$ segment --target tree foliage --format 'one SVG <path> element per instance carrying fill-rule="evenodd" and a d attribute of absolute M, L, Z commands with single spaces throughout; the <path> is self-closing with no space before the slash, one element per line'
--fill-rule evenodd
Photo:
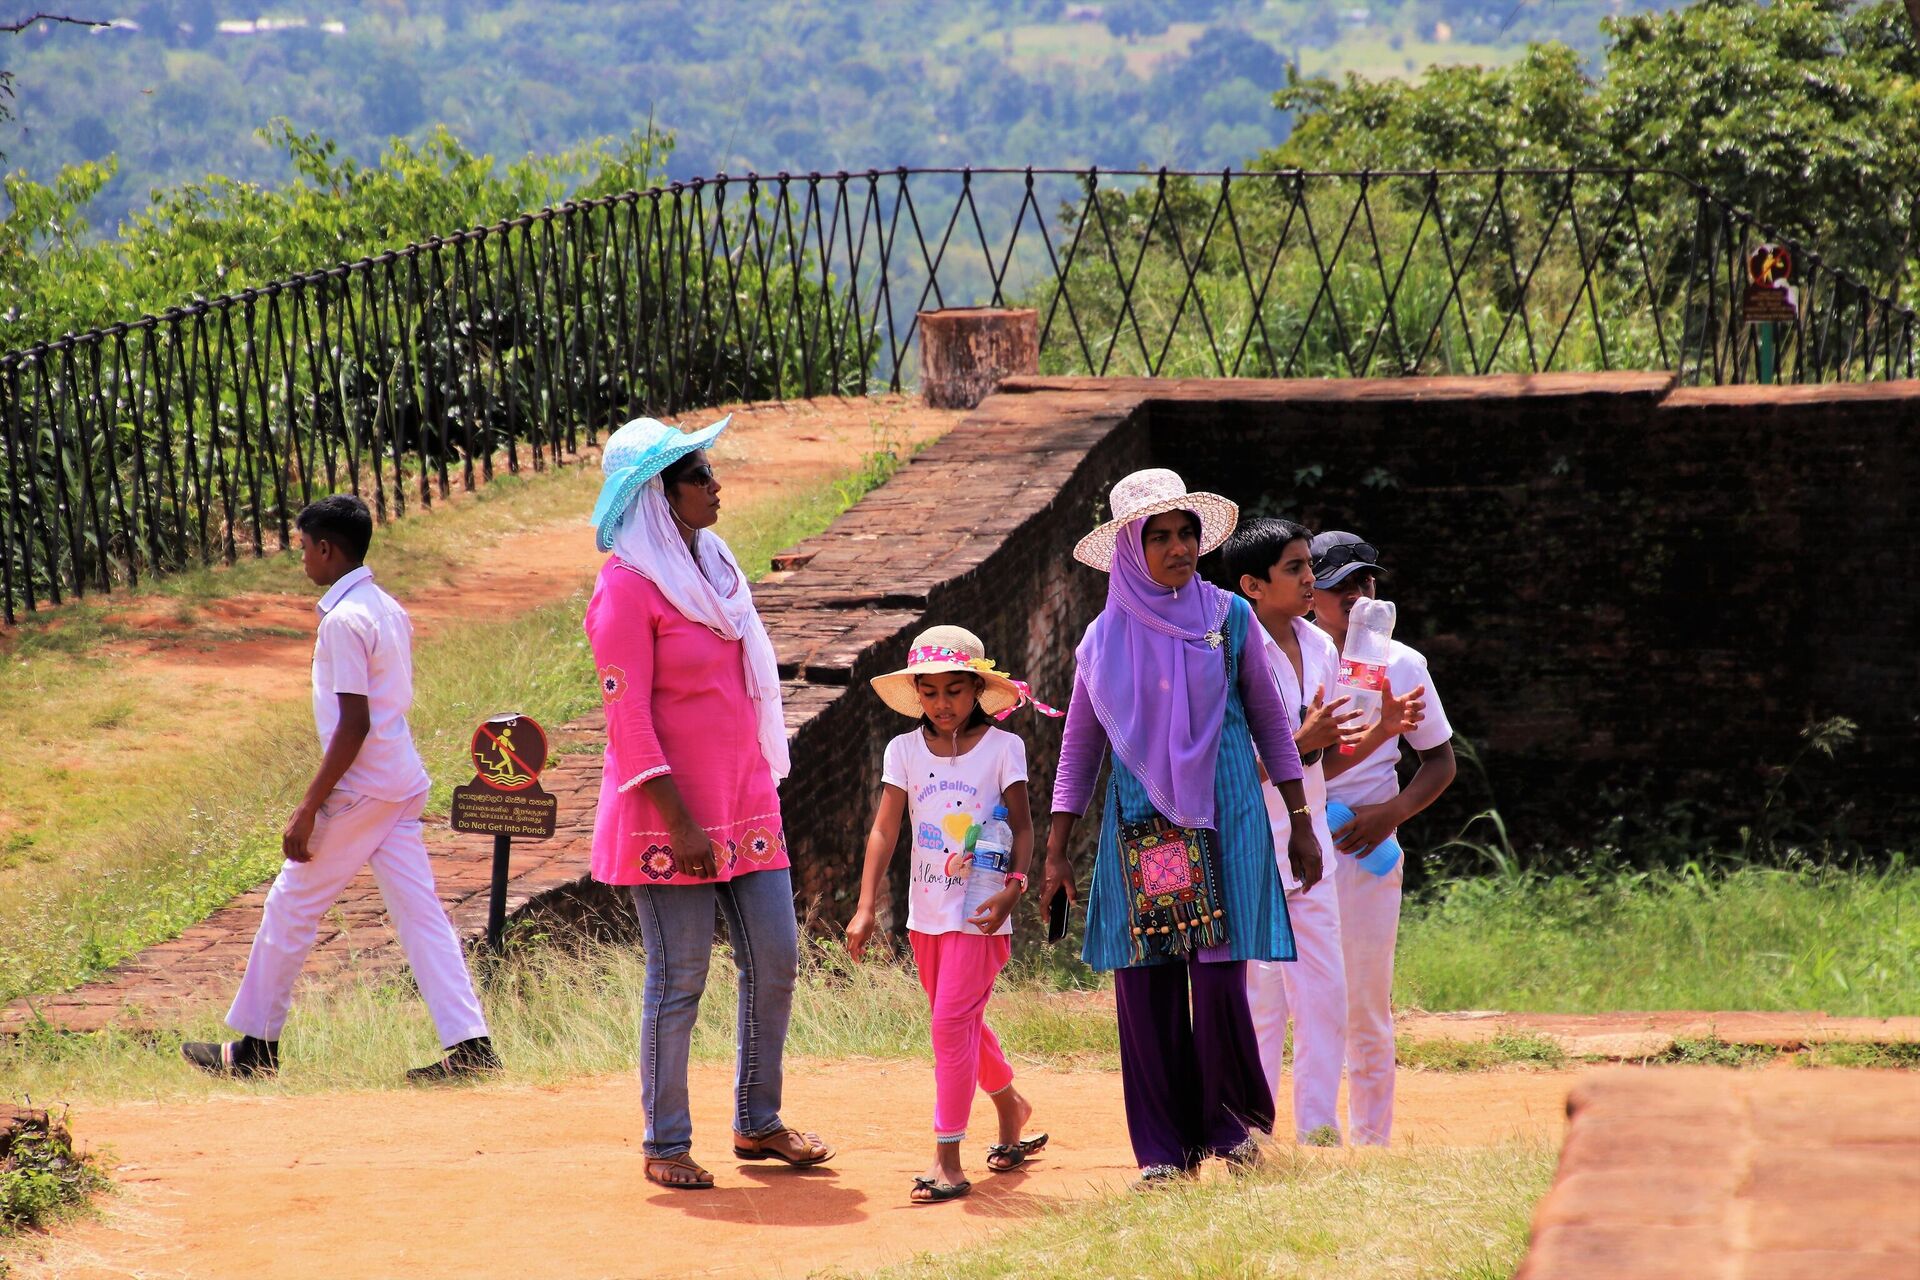
<path fill-rule="evenodd" d="M 1117 23 L 1135 10 L 1149 19 L 1131 38 L 1114 36 L 1100 21 L 1067 22 L 1061 0 L 970 0 L 931 6 L 875 0 L 337 0 L 318 6 L 245 6 L 234 0 L 134 0 L 105 12 L 128 22 L 94 34 L 38 28 L 6 43 L 4 62 L 19 74 L 19 126 L 0 134 L 0 150 L 43 182 L 68 162 L 118 160 L 88 213 L 105 230 L 144 205 L 148 191 L 219 173 L 273 187 L 295 175 L 282 151 L 257 143 L 253 130 L 276 116 L 339 141 L 342 153 L 372 164 L 394 134 L 420 145 L 442 123 L 476 151 L 503 156 L 563 151 L 594 135 L 624 135 L 652 116 L 681 140 L 672 174 L 972 164 L 1237 165 L 1286 137 L 1286 117 L 1270 108 L 1282 56 L 1411 73 L 1417 65 L 1387 44 L 1424 38 L 1443 19 L 1475 46 L 1434 56 L 1503 58 L 1528 35 L 1556 31 L 1581 49 L 1597 46 L 1598 24 L 1621 0 L 1556 0 L 1515 11 L 1510 0 L 1368 0 L 1365 25 L 1341 21 L 1323 0 L 1110 0 L 1103 8 Z M 220 32 L 220 22 L 265 16 L 267 27 Z M 1630 10 L 1673 0 L 1624 0 Z"/>
<path fill-rule="evenodd" d="M 1422 82 L 1297 80 L 1276 96 L 1276 106 L 1297 114 L 1293 136 L 1261 159 L 1269 166 L 1374 168 L 1615 166 L 1658 168 L 1678 173 L 1821 251 L 1827 260 L 1894 289 L 1911 281 L 1920 238 L 1920 49 L 1898 0 L 1857 5 L 1838 0 L 1703 0 L 1683 10 L 1606 20 L 1607 48 L 1595 74 L 1566 45 L 1535 44 L 1519 62 L 1505 68 L 1436 68 Z"/>
<path fill-rule="evenodd" d="M 285 154 L 298 177 L 275 189 L 219 175 L 158 192 L 110 241 L 93 237 L 85 210 L 114 173 L 113 161 L 70 166 L 45 185 L 16 172 L 3 181 L 12 214 L 0 223 L 0 350 L 160 311 L 198 297 L 237 291 L 395 246 L 502 219 L 576 194 L 587 197 L 647 186 L 659 178 L 674 141 L 656 132 L 639 132 L 623 140 L 599 139 L 555 156 L 530 156 L 504 165 L 468 149 L 444 127 L 436 127 L 420 145 L 396 138 L 376 161 L 367 165 L 344 153 L 336 142 L 277 120 L 259 132 L 262 141 Z"/>

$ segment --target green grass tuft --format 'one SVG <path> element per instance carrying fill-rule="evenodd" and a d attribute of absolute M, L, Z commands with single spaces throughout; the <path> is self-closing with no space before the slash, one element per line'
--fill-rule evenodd
<path fill-rule="evenodd" d="M 1008 1276 L 1045 1276 L 1052 1280 L 1105 1280 L 1110 1277 L 1232 1277 L 1238 1280 L 1328 1277 L 1343 1280 L 1387 1280 L 1400 1277 L 1503 1277 L 1511 1275 L 1525 1252 L 1532 1209 L 1551 1181 L 1555 1160 L 1551 1145 L 1540 1143 L 1467 1150 L 1436 1149 L 1357 1154 L 1278 1147 L 1264 1170 L 1243 1180 L 1222 1178 L 1140 1194 L 1120 1194 L 1058 1210 L 960 1253 L 926 1254 L 904 1264 L 867 1273 L 866 1280 L 979 1280 Z"/>
<path fill-rule="evenodd" d="M 1898 1041 L 1890 1043 L 1835 1042 L 1814 1045 L 1796 1057 L 1797 1064 L 1812 1067 L 1920 1070 L 1920 1041 Z"/>
<path fill-rule="evenodd" d="M 1401 1066 L 1414 1070 L 1450 1072 L 1478 1071 L 1514 1067 L 1548 1070 L 1560 1069 L 1567 1064 L 1567 1055 L 1558 1043 L 1545 1037 L 1502 1032 L 1488 1040 L 1396 1040 L 1396 1060 Z"/>
<path fill-rule="evenodd" d="M 4 1159 L 0 1161 L 0 1238 L 24 1230 L 41 1229 L 72 1215 L 110 1184 L 92 1153 L 74 1150 L 62 1116 L 53 1118 L 48 1132 L 17 1132 Z"/>
<path fill-rule="evenodd" d="M 1642 872 L 1550 877 L 1527 873 L 1453 880 L 1405 908 L 1397 948 L 1396 1003 L 1432 1010 L 1471 1009 L 1571 1013 L 1662 1010 L 1822 1010 L 1840 1016 L 1888 1016 L 1920 1010 L 1920 873 L 1899 858 L 1880 870 L 1742 868 L 1727 872 Z"/>
<path fill-rule="evenodd" d="M 1779 1056 L 1781 1050 L 1772 1045 L 1726 1042 L 1713 1035 L 1695 1038 L 1679 1037 L 1664 1051 L 1644 1060 L 1650 1063 L 1659 1064 L 1740 1067 L 1764 1065 Z"/>

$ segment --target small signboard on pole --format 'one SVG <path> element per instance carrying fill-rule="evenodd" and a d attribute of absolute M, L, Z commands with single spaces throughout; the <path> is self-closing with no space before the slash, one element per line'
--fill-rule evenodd
<path fill-rule="evenodd" d="M 1791 283 L 1793 267 L 1790 251 L 1783 245 L 1759 245 L 1748 257 L 1749 284 L 1746 291 L 1742 312 L 1746 324 L 1794 323 L 1797 318 L 1797 293 Z"/>
<path fill-rule="evenodd" d="M 469 750 L 476 772 L 472 783 L 454 788 L 449 825 L 456 831 L 494 836 L 494 854 L 487 934 L 489 946 L 497 953 L 503 949 L 506 886 L 511 838 L 542 839 L 553 837 L 557 824 L 557 799 L 539 787 L 539 776 L 548 759 L 548 742 L 542 727 L 529 717 L 513 713 L 494 716 L 476 728 Z"/>

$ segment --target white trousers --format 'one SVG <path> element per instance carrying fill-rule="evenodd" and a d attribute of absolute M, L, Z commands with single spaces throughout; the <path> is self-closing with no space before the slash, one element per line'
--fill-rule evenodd
<path fill-rule="evenodd" d="M 320 922 L 364 864 L 369 863 L 400 941 L 444 1047 L 488 1033 L 458 939 L 437 895 L 420 823 L 426 792 L 402 801 L 385 801 L 335 790 L 322 806 L 308 845 L 313 857 L 306 863 L 285 861 L 268 895 L 243 978 L 226 1021 L 241 1034 L 276 1041 L 286 1021 L 296 980 L 314 943 Z"/>
<path fill-rule="evenodd" d="M 1391 1002 L 1394 958 L 1402 894 L 1404 860 L 1383 878 L 1363 870 L 1354 857 L 1339 853 L 1334 860 L 1333 886 L 1337 892 L 1341 946 L 1344 958 L 1347 1010 L 1346 1058 L 1349 1094 L 1349 1141 L 1356 1145 L 1387 1145 L 1391 1134 L 1395 1077 L 1395 1043 Z"/>
<path fill-rule="evenodd" d="M 1348 999 L 1344 974 L 1340 911 L 1334 886 L 1328 879 L 1308 893 L 1288 889 L 1286 903 L 1298 954 L 1294 962 L 1250 962 L 1247 967 L 1248 998 L 1267 1081 L 1278 1105 L 1286 1033 L 1290 1014 L 1293 1022 L 1293 1114 L 1297 1139 L 1304 1141 L 1315 1130 L 1330 1127 L 1338 1132 L 1338 1093 L 1346 1042 Z"/>

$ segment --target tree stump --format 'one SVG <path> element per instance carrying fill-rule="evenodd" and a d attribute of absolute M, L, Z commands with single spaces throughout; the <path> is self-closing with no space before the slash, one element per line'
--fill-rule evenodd
<path fill-rule="evenodd" d="M 1038 313 L 1031 309 L 947 308 L 918 314 L 921 337 L 921 377 L 923 394 L 930 408 L 975 408 L 1007 376 L 1038 373 Z"/>

